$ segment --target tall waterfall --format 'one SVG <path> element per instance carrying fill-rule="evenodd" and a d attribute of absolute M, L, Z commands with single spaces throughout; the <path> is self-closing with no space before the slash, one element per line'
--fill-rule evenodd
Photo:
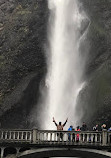
<path fill-rule="evenodd" d="M 77 99 L 79 93 L 85 84 L 84 78 L 84 74 L 86 58 L 87 44 L 86 39 L 89 22 L 88 18 L 85 13 L 79 0 L 48 0 L 48 5 L 50 13 L 49 19 L 48 32 L 48 46 L 46 54 L 47 56 L 47 62 L 48 72 L 46 78 L 47 95 L 45 93 L 45 99 L 43 108 L 41 114 L 43 120 L 41 129 L 54 129 L 54 125 L 52 121 L 53 116 L 57 122 L 61 121 L 64 122 L 68 116 L 68 122 L 67 127 L 70 125 L 76 125 L 78 120 L 76 109 Z"/>

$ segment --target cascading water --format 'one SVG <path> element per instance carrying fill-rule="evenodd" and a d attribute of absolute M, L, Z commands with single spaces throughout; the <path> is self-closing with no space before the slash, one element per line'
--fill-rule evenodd
<path fill-rule="evenodd" d="M 87 34 L 89 23 L 88 19 L 82 8 L 81 2 L 80 4 L 78 0 L 48 0 L 48 4 L 50 12 L 48 31 L 48 38 L 49 46 L 47 49 L 47 60 L 48 72 L 46 78 L 47 94 L 45 94 L 44 108 L 43 108 L 41 114 L 40 112 L 40 117 L 41 115 L 43 121 L 41 129 L 54 129 L 54 126 L 52 122 L 52 118 L 54 115 L 55 119 L 55 120 L 64 122 L 67 117 L 69 118 L 68 125 L 68 127 L 71 123 L 72 125 L 76 125 L 78 119 L 76 113 L 76 103 L 78 95 L 85 83 L 83 78 L 84 74 L 85 65 L 86 59 L 86 55 L 85 53 L 81 51 L 82 45 L 87 47 L 85 43 L 84 45 L 85 38 Z M 82 50 L 85 51 L 85 48 Z"/>

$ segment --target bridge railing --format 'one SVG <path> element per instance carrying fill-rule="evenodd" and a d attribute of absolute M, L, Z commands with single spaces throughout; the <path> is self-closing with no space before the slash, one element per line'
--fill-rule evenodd
<path fill-rule="evenodd" d="M 97 143 L 101 145 L 102 143 L 102 132 L 85 132 L 79 131 L 81 132 L 71 131 L 39 131 L 38 129 L 37 134 L 37 138 L 36 142 L 39 144 L 49 143 L 50 144 L 70 144 L 68 145 L 76 144 L 80 145 L 85 144 L 93 144 L 91 143 L 95 144 L 94 143 L 96 144 Z"/>
<path fill-rule="evenodd" d="M 102 131 L 102 132 L 84 131 L 62 131 L 44 130 L 39 130 L 35 129 L 31 130 L 5 130 L 1 129 L 0 132 L 0 143 L 5 142 L 9 142 L 7 143 L 14 142 L 26 143 L 39 144 L 49 144 L 53 145 L 53 144 L 76 145 L 74 144 L 81 145 L 88 145 L 86 144 L 93 145 L 91 144 L 96 145 L 96 144 L 104 146 L 109 145 L 111 145 L 111 132 L 109 132 L 106 130 Z"/>
<path fill-rule="evenodd" d="M 107 132 L 107 140 L 108 144 L 111 144 L 111 132 Z"/>
<path fill-rule="evenodd" d="M 0 142 L 31 142 L 32 138 L 32 130 L 0 130 Z"/>

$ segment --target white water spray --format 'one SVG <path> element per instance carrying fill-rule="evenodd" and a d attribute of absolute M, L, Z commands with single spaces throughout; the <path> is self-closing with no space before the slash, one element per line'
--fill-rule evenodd
<path fill-rule="evenodd" d="M 82 9 L 82 7 L 78 0 L 48 0 L 48 2 L 50 13 L 48 30 L 48 36 L 49 46 L 47 50 L 47 59 L 48 71 L 46 79 L 47 93 L 45 99 L 44 107 L 41 114 L 43 120 L 42 121 L 42 129 L 54 129 L 54 126 L 52 122 L 52 118 L 54 115 L 55 119 L 55 120 L 64 122 L 67 117 L 69 118 L 68 125 L 68 127 L 71 123 L 72 125 L 76 125 L 78 119 L 76 113 L 75 108 L 76 110 L 76 103 L 78 95 L 85 83 L 83 79 L 86 59 L 86 57 L 83 58 L 84 55 L 80 53 L 85 53 L 80 51 L 81 43 L 83 43 L 86 36 L 87 29 L 89 25 L 86 26 L 88 19 L 86 15 Z"/>

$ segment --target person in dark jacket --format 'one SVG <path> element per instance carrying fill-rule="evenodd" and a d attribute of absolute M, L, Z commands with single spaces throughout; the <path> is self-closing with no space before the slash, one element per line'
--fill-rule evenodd
<path fill-rule="evenodd" d="M 87 131 L 88 130 L 87 126 L 85 122 L 83 122 L 81 129 L 81 131 Z"/>
<path fill-rule="evenodd" d="M 101 126 L 101 130 L 107 130 L 106 124 L 104 124 Z"/>
<path fill-rule="evenodd" d="M 99 125 L 97 125 L 93 127 L 93 131 L 99 132 L 97 131 L 99 131 L 98 126 Z"/>
<path fill-rule="evenodd" d="M 98 132 L 99 131 L 98 126 L 99 125 L 97 125 L 93 127 L 93 131 Z M 95 142 L 95 133 L 93 136 L 93 142 Z M 91 138 L 90 139 L 91 141 Z"/>

